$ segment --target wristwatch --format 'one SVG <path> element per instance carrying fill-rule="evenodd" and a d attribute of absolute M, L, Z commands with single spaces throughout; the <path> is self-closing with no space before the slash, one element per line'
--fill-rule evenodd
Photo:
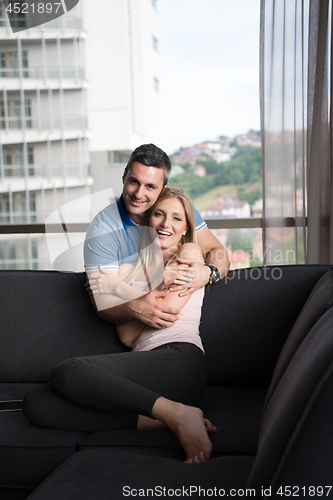
<path fill-rule="evenodd" d="M 210 264 L 204 264 L 207 266 L 211 269 L 211 274 L 209 280 L 209 284 L 211 284 L 215 283 L 219 281 L 221 277 L 220 274 L 218 270 L 214 265 Z"/>

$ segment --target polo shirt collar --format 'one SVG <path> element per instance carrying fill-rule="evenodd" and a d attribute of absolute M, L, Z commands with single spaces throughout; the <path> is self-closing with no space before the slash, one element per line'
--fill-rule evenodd
<path fill-rule="evenodd" d="M 133 226 L 137 226 L 137 225 L 129 216 L 127 212 L 125 203 L 122 194 L 119 199 L 117 201 L 117 205 L 120 217 L 124 228 L 127 229 L 127 227 Z"/>

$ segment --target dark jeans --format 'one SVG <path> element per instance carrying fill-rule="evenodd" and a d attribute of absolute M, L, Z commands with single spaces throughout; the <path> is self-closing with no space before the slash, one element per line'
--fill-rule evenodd
<path fill-rule="evenodd" d="M 199 406 L 203 397 L 206 380 L 206 371 L 205 358 L 202 350 L 190 343 L 169 343 L 150 351 L 121 353 L 73 358 L 62 362 L 52 371 L 51 386 L 39 386 L 25 396 L 23 407 L 24 414 L 33 422 L 44 427 L 91 432 L 105 430 L 130 429 L 136 428 L 139 414 L 150 416 L 155 401 L 160 396 L 192 406 Z"/>

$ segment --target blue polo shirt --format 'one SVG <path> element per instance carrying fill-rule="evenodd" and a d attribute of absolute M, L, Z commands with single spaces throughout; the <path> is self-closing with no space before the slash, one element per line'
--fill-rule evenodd
<path fill-rule="evenodd" d="M 86 272 L 96 270 L 101 266 L 109 270 L 117 270 L 120 264 L 137 262 L 142 233 L 142 226 L 135 224 L 128 214 L 126 208 L 122 194 L 119 199 L 109 205 L 97 214 L 89 226 L 86 235 L 84 246 L 84 263 Z M 195 212 L 196 232 L 207 226 L 195 208 Z"/>

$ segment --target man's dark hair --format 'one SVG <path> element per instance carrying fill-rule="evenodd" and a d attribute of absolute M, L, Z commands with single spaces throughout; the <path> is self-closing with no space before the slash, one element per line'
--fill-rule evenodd
<path fill-rule="evenodd" d="M 162 168 L 164 171 L 164 180 L 163 187 L 167 184 L 171 170 L 171 164 L 170 160 L 168 156 L 164 151 L 153 144 L 143 144 L 134 150 L 131 155 L 125 169 L 125 176 L 126 176 L 131 166 L 135 162 L 139 162 L 144 165 L 149 167 Z"/>

